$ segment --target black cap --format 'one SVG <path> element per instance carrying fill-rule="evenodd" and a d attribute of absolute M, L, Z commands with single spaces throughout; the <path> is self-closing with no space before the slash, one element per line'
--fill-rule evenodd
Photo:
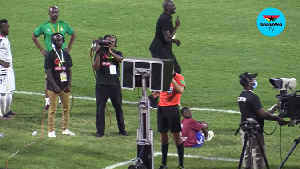
<path fill-rule="evenodd" d="M 246 72 L 244 73 L 239 76 L 240 80 L 240 84 L 243 86 L 245 86 L 255 78 L 256 78 L 258 74 L 257 73 L 253 74 L 249 73 L 250 72 Z"/>

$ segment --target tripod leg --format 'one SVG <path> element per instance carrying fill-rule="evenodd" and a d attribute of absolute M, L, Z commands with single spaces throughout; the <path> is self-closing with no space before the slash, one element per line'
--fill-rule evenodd
<path fill-rule="evenodd" d="M 300 136 L 299 138 L 295 140 L 295 143 L 288 154 L 284 160 L 281 164 L 279 168 L 280 169 L 282 168 L 284 164 L 292 153 L 294 149 L 295 149 L 297 145 L 300 141 Z"/>
<path fill-rule="evenodd" d="M 249 139 L 247 134 L 245 132 L 244 135 L 244 139 L 243 146 L 240 158 L 238 169 L 241 169 L 242 162 L 243 162 L 244 155 L 247 145 L 247 143 L 248 139 Z"/>
<path fill-rule="evenodd" d="M 267 169 L 270 169 L 266 156 L 264 149 L 260 141 L 260 137 L 264 138 L 263 137 L 263 135 L 261 136 L 258 135 L 258 133 L 255 134 L 257 142 L 259 146 L 261 152 L 263 156 L 265 164 L 266 164 Z"/>
<path fill-rule="evenodd" d="M 253 137 L 254 136 L 250 135 L 249 140 L 249 145 L 250 149 L 249 147 L 250 151 L 249 149 L 250 158 L 249 163 L 250 161 L 250 169 L 252 169 L 253 163 L 252 149 L 253 145 Z"/>

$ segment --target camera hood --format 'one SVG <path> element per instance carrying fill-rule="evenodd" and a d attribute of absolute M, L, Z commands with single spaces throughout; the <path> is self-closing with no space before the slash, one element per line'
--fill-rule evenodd
<path fill-rule="evenodd" d="M 281 90 L 287 90 L 285 91 L 290 90 L 295 91 L 296 86 L 297 82 L 296 84 L 296 79 L 294 78 L 272 78 L 270 79 L 269 80 L 269 81 L 272 85 L 274 89 Z"/>

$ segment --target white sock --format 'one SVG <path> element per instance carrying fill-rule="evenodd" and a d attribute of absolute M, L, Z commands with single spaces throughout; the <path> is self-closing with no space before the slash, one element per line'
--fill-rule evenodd
<path fill-rule="evenodd" d="M 49 105 L 49 98 L 45 98 L 45 105 Z"/>
<path fill-rule="evenodd" d="M 4 96 L 5 100 L 5 113 L 8 113 L 10 110 L 11 105 L 12 101 L 12 92 L 10 93 L 6 93 L 5 98 Z"/>
<path fill-rule="evenodd" d="M 1 94 L 0 95 L 0 117 L 3 117 L 4 113 L 4 106 L 5 108 L 4 104 L 4 100 L 5 94 L 3 93 Z"/>
<path fill-rule="evenodd" d="M 61 103 L 61 100 L 59 96 L 59 103 Z"/>

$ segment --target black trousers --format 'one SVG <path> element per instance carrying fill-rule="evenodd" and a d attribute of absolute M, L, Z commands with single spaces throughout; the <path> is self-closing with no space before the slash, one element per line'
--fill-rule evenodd
<path fill-rule="evenodd" d="M 174 69 L 176 73 L 180 74 L 181 72 L 181 68 L 174 54 L 173 53 L 170 55 L 165 55 L 161 53 L 159 53 L 151 52 L 151 54 L 153 58 L 168 59 L 172 59 L 174 62 Z"/>
<path fill-rule="evenodd" d="M 121 132 L 125 131 L 125 127 L 123 114 L 122 105 L 122 100 L 121 87 L 119 86 L 106 85 L 102 85 L 96 84 L 96 107 L 97 105 L 96 112 L 96 124 L 97 134 L 104 134 L 105 130 L 105 109 L 108 98 L 110 98 L 110 99 L 115 110 L 116 116 L 119 132 Z"/>

